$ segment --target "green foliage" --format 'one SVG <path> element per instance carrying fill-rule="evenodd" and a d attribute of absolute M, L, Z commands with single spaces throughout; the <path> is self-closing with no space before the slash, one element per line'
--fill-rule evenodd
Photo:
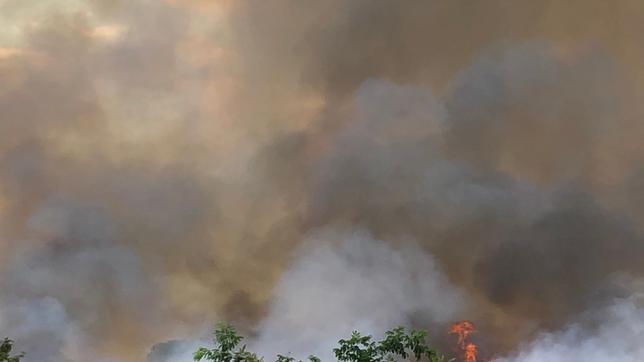
<path fill-rule="evenodd" d="M 237 347 L 244 337 L 239 336 L 236 331 L 231 325 L 224 323 L 220 323 L 214 333 L 214 340 L 216 343 L 216 348 L 210 349 L 201 347 L 193 355 L 194 361 L 198 361 L 205 360 L 217 362 L 260 362 L 263 360 L 255 354 L 247 351 L 245 345 L 238 349 Z"/>
<path fill-rule="evenodd" d="M 408 335 L 403 327 L 398 327 L 386 332 L 383 340 L 376 342 L 372 341 L 371 336 L 362 336 L 359 332 L 354 331 L 349 340 L 341 339 L 339 342 L 340 346 L 333 350 L 336 357 L 340 362 L 370 362 L 393 361 L 397 358 L 407 359 L 413 356 L 416 361 L 424 360 L 432 362 L 441 362 L 445 361 L 445 357 L 439 355 L 431 348 L 426 343 L 426 332 L 422 331 L 412 330 Z"/>
<path fill-rule="evenodd" d="M 294 362 L 295 360 L 295 358 L 282 355 L 279 355 L 278 353 L 276 362 Z"/>
<path fill-rule="evenodd" d="M 426 331 L 411 330 L 408 334 L 402 326 L 386 332 L 383 341 L 373 341 L 371 336 L 364 336 L 355 330 L 349 339 L 340 339 L 338 348 L 332 349 L 339 362 L 378 362 L 395 361 L 399 359 L 407 360 L 413 358 L 417 361 L 440 362 L 451 362 L 455 359 L 447 360 L 445 356 L 438 355 L 436 351 L 429 347 L 426 342 Z M 214 341 L 216 345 L 214 349 L 200 348 L 194 353 L 194 360 L 198 362 L 204 360 L 219 362 L 264 362 L 262 358 L 253 353 L 246 351 L 246 346 L 238 347 L 243 338 L 237 334 L 236 330 L 228 324 L 220 323 L 214 333 Z M 276 362 L 295 362 L 295 358 L 283 355 L 277 355 Z M 322 362 L 318 357 L 311 355 L 307 358 L 311 362 Z"/>
<path fill-rule="evenodd" d="M 22 357 L 24 357 L 24 352 L 17 355 L 11 355 L 13 347 L 13 341 L 7 338 L 5 338 L 0 345 L 0 362 L 19 362 Z"/>

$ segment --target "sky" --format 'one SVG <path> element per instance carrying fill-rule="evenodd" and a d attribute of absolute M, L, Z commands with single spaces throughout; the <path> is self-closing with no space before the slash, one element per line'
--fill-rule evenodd
<path fill-rule="evenodd" d="M 289 352 L 301 359 L 314 352 L 328 360 L 331 345 L 355 328 L 375 335 L 396 325 L 429 329 L 430 342 L 449 353 L 453 342 L 445 334 L 451 321 L 474 320 L 483 358 L 512 362 L 553 361 L 643 361 L 644 226 L 644 121 L 644 42 L 644 4 L 640 1 L 435 1 L 334 0 L 311 2 L 288 0 L 0 0 L 0 337 L 12 337 L 29 362 L 185 362 L 197 346 L 206 345 L 214 322 L 228 320 L 247 336 L 249 345 L 267 356 Z"/>

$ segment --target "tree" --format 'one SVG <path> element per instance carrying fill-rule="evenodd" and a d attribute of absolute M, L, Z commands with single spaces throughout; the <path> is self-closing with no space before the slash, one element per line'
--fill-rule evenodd
<path fill-rule="evenodd" d="M 212 349 L 208 349 L 203 347 L 199 348 L 194 354 L 194 361 L 200 361 L 204 359 L 216 362 L 259 362 L 263 361 L 257 355 L 246 350 L 246 346 L 244 345 L 240 348 L 236 348 L 243 338 L 237 334 L 235 329 L 231 325 L 224 323 L 220 323 L 214 333 L 214 340 L 216 343 L 216 347 Z"/>
<path fill-rule="evenodd" d="M 385 332 L 385 338 L 380 341 L 373 341 L 371 336 L 362 336 L 359 332 L 354 331 L 349 339 L 341 339 L 339 342 L 339 347 L 334 349 L 333 351 L 338 361 L 343 362 L 371 362 L 394 361 L 398 357 L 404 360 L 410 360 L 412 356 L 416 361 L 443 362 L 447 359 L 438 353 L 426 344 L 426 331 L 412 330 L 408 334 L 402 326 Z"/>
<path fill-rule="evenodd" d="M 0 345 L 0 362 L 19 362 L 22 357 L 24 357 L 24 352 L 16 355 L 11 355 L 13 347 L 13 341 L 7 338 L 5 338 Z"/>
<path fill-rule="evenodd" d="M 340 339 L 338 348 L 332 349 L 339 362 L 390 362 L 400 358 L 404 360 L 409 360 L 413 357 L 415 361 L 442 362 L 450 362 L 444 356 L 440 355 L 426 344 L 426 331 L 411 330 L 408 334 L 402 326 L 386 332 L 383 341 L 373 341 L 371 336 L 364 336 L 355 330 L 349 339 Z M 194 354 L 194 361 L 206 360 L 216 362 L 263 362 L 263 358 L 246 350 L 246 344 L 239 348 L 237 347 L 243 338 L 237 334 L 236 330 L 230 325 L 225 323 L 220 323 L 214 333 L 215 349 L 199 348 Z M 278 354 L 276 362 L 295 362 L 295 358 Z M 311 362 L 321 362 L 318 357 L 311 355 L 307 358 Z"/>

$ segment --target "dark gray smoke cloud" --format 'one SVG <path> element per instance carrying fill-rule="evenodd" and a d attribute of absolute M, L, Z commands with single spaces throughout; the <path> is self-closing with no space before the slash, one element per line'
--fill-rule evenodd
<path fill-rule="evenodd" d="M 319 3 L 175 0 L 41 2 L 9 0 L 0 3 L 0 329 L 28 353 L 27 361 L 175 361 L 184 358 L 207 337 L 210 323 L 223 318 L 236 323 L 262 352 L 316 353 L 354 327 L 373 332 L 398 324 L 430 329 L 433 342 L 450 350 L 444 332 L 450 320 L 469 318 L 477 323 L 484 355 L 508 355 L 511 361 L 531 361 L 542 355 L 569 361 L 574 343 L 582 343 L 585 353 L 609 354 L 621 361 L 642 359 L 628 337 L 642 335 L 630 321 L 642 319 L 638 300 L 644 268 L 642 164 L 644 157 L 641 95 L 644 90 L 644 48 L 636 35 L 644 31 L 644 5 L 634 2 L 574 1 L 570 2 L 494 1 L 477 4 L 465 1 L 324 1 Z"/>

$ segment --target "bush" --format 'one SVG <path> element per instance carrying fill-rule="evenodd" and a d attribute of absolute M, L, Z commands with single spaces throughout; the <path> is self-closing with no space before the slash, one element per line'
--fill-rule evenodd
<path fill-rule="evenodd" d="M 0 345 L 0 362 L 19 362 L 22 357 L 24 357 L 24 353 L 19 353 L 21 354 L 11 356 L 12 351 L 13 347 L 13 341 L 7 338 L 5 338 Z"/>
<path fill-rule="evenodd" d="M 338 347 L 333 349 L 334 354 L 339 362 L 390 362 L 400 358 L 404 360 L 412 359 L 416 361 L 441 362 L 449 362 L 444 356 L 439 354 L 426 344 L 426 331 L 411 330 L 408 334 L 404 327 L 398 327 L 386 332 L 383 341 L 373 341 L 371 336 L 367 335 L 363 336 L 355 330 L 349 339 L 340 339 Z M 243 339 L 230 324 L 220 323 L 214 333 L 215 349 L 199 348 L 194 354 L 194 361 L 198 362 L 204 360 L 216 362 L 263 362 L 263 358 L 254 353 L 247 351 L 245 345 L 238 347 Z M 294 357 L 278 355 L 275 362 L 295 362 Z M 318 357 L 311 355 L 307 358 L 311 362 L 321 362 Z"/>

